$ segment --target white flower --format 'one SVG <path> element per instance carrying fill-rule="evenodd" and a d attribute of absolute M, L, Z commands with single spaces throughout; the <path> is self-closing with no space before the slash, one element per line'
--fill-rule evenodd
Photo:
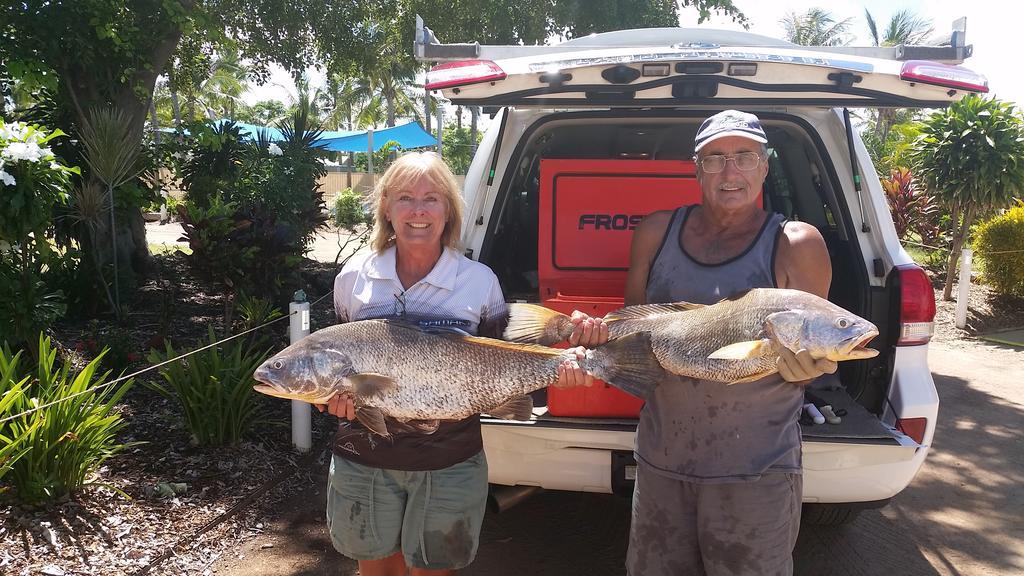
<path fill-rule="evenodd" d="M 44 157 L 53 154 L 49 148 L 40 148 L 37 144 L 29 142 L 9 142 L 6 148 L 2 153 L 4 157 L 15 161 L 19 160 L 23 160 L 35 162 Z"/>
<path fill-rule="evenodd" d="M 2 182 L 6 185 L 11 186 L 15 186 L 16 182 L 15 178 L 10 174 L 0 169 L 0 182 Z"/>
<path fill-rule="evenodd" d="M 273 156 L 279 156 L 283 155 L 282 149 L 275 143 L 271 142 L 268 146 L 268 153 Z"/>
<path fill-rule="evenodd" d="M 0 122 L 0 139 L 12 141 L 20 141 L 24 140 L 28 131 L 28 128 L 26 124 L 18 122 L 7 124 Z"/>

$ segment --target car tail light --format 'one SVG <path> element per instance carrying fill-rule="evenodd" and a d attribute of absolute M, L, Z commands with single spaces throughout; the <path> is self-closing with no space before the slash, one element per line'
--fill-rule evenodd
<path fill-rule="evenodd" d="M 900 76 L 902 80 L 984 93 L 989 92 L 988 83 L 986 77 L 963 67 L 919 60 L 910 60 L 903 64 Z"/>
<path fill-rule="evenodd" d="M 923 444 L 924 437 L 927 427 L 927 418 L 920 417 L 918 418 L 896 419 L 896 428 L 912 439 L 918 444 Z"/>
<path fill-rule="evenodd" d="M 933 331 L 933 322 L 936 311 L 936 306 L 933 287 L 930 280 L 922 268 L 912 264 L 897 266 L 900 286 L 900 335 L 896 345 L 904 346 L 926 344 L 931 338 Z"/>
<path fill-rule="evenodd" d="M 435 90 L 505 79 L 507 75 L 497 64 L 488 60 L 467 60 L 461 61 L 444 63 L 434 67 L 427 73 L 426 84 L 426 90 Z"/>

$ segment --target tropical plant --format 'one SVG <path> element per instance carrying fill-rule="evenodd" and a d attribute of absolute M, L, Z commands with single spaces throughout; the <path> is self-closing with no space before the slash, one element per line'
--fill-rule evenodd
<path fill-rule="evenodd" d="M 983 279 L 1001 293 L 1020 297 L 1024 297 L 1024 202 L 1018 202 L 1017 206 L 978 225 L 973 244 L 974 250 L 983 263 Z"/>
<path fill-rule="evenodd" d="M 935 241 L 939 233 L 938 224 L 940 209 L 934 197 L 919 188 L 910 170 L 905 168 L 896 168 L 891 171 L 890 176 L 880 181 L 885 192 L 898 237 L 903 240 L 912 232 L 917 233 L 926 245 Z"/>
<path fill-rule="evenodd" d="M 13 356 L 5 343 L 0 350 L 0 421 L 6 422 L 8 418 L 15 418 L 13 406 L 25 404 L 25 390 L 29 383 L 31 377 L 25 376 L 18 380 L 19 376 L 15 373 L 21 354 L 21 350 Z M 40 422 L 36 421 L 32 426 L 22 431 L 17 437 L 8 436 L 5 423 L 0 423 L 0 481 L 19 459 L 27 453 L 32 447 L 24 441 L 33 432 Z M 0 486 L 0 493 L 4 492 L 1 484 Z"/>
<path fill-rule="evenodd" d="M 122 110 L 106 107 L 90 109 L 79 128 L 79 135 L 84 148 L 83 156 L 90 169 L 90 176 L 106 185 L 110 224 L 108 231 L 117 231 L 115 215 L 117 201 L 114 191 L 135 179 L 144 170 L 139 162 L 142 142 L 133 136 L 130 116 Z M 112 264 L 113 273 L 111 283 L 113 291 L 110 306 L 119 319 L 123 312 L 120 305 L 119 258 L 116 236 L 111 235 L 110 240 L 111 251 L 109 260 Z M 94 235 L 89 238 L 94 255 L 94 262 L 101 262 L 98 238 Z M 96 272 L 102 279 L 102 269 L 97 265 Z M 91 232 L 96 233 L 100 229 L 92 227 Z M 111 290 L 106 290 L 107 295 L 111 298 Z"/>
<path fill-rule="evenodd" d="M 869 10 L 865 9 L 865 16 L 872 41 L 874 46 L 895 46 L 904 44 L 911 45 L 923 44 L 934 31 L 931 20 L 921 17 L 909 9 L 900 10 L 892 15 L 885 30 L 884 35 L 880 36 L 876 22 Z M 906 118 L 900 118 L 901 113 L 904 117 L 908 113 L 895 108 L 880 108 L 875 111 L 876 118 L 874 131 L 880 141 L 884 142 L 888 140 L 889 132 L 893 125 L 906 120 Z"/>
<path fill-rule="evenodd" d="M 48 146 L 53 139 L 63 135 L 60 130 L 50 131 L 20 122 L 6 124 L 0 121 L 0 325 L 5 327 L 3 337 L 16 346 L 31 345 L 36 335 L 65 313 L 64 298 L 61 292 L 50 287 L 44 280 L 44 272 L 57 264 L 63 256 L 54 250 L 48 239 L 55 209 L 69 202 L 70 175 L 79 170 L 64 166 Z"/>
<path fill-rule="evenodd" d="M 443 158 L 453 173 L 463 175 L 467 172 L 480 139 L 480 135 L 476 133 L 476 141 L 473 140 L 474 132 L 471 128 L 460 128 L 454 125 L 449 125 L 444 128 L 443 145 Z"/>
<path fill-rule="evenodd" d="M 853 22 L 852 17 L 837 21 L 835 16 L 827 10 L 817 7 L 811 7 L 805 13 L 788 12 L 780 22 L 784 28 L 786 40 L 799 45 L 816 46 L 840 46 L 849 44 L 852 39 L 849 30 Z"/>
<path fill-rule="evenodd" d="M 270 356 L 270 349 L 260 349 L 252 343 L 240 339 L 217 345 L 218 339 L 211 326 L 209 332 L 209 344 L 213 346 L 167 365 L 159 371 L 164 383 L 146 383 L 149 388 L 178 403 L 193 445 L 202 446 L 223 446 L 237 444 L 249 428 L 264 419 L 259 412 L 255 393 L 252 388 L 255 383 L 252 376 L 257 367 Z M 149 354 L 149 362 L 156 363 L 163 362 L 179 355 L 168 342 L 164 353 L 154 351 Z"/>
<path fill-rule="evenodd" d="M 910 156 L 915 174 L 950 212 L 951 236 L 953 240 L 947 265 L 947 274 L 943 297 L 950 301 L 959 254 L 966 241 L 977 213 L 1006 206 L 1024 191 L 1024 125 L 1013 104 L 969 94 L 944 110 L 932 113 L 925 122 Z"/>
<path fill-rule="evenodd" d="M 106 382 L 110 372 L 101 374 L 98 370 L 103 354 L 90 362 L 77 374 L 72 375 L 70 361 L 57 366 L 57 352 L 51 345 L 51 340 L 40 333 L 38 345 L 38 365 L 31 372 L 19 369 L 17 355 L 12 356 L 6 346 L 0 352 L 0 378 L 23 382 L 25 377 L 30 376 L 22 394 L 9 404 L 10 419 L 0 425 L 0 435 L 9 438 L 20 438 L 23 445 L 32 448 L 12 464 L 5 479 L 12 485 L 19 500 L 28 504 L 60 498 L 85 486 L 90 474 L 109 458 L 133 444 L 119 444 L 115 439 L 127 423 L 115 409 L 120 400 L 132 385 L 131 379 L 113 385 Z"/>

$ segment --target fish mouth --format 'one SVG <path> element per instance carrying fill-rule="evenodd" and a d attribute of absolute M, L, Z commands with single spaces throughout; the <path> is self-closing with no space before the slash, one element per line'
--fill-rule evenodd
<path fill-rule="evenodd" d="M 856 360 L 872 358 L 879 354 L 878 350 L 866 347 L 867 343 L 880 333 L 876 329 L 872 329 L 860 335 L 852 337 L 843 341 L 839 347 L 840 352 L 835 360 Z"/>
<path fill-rule="evenodd" d="M 277 385 L 261 383 L 253 386 L 254 391 L 270 396 L 278 398 L 303 401 L 312 404 L 324 404 L 334 395 L 333 391 L 327 398 L 313 397 L 309 395 L 299 394 Z"/>

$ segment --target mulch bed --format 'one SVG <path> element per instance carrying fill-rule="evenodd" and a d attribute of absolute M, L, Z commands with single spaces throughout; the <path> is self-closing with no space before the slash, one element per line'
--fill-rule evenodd
<path fill-rule="evenodd" d="M 96 473 L 90 486 L 68 499 L 38 509 L 0 502 L 0 574 L 22 575 L 209 574 L 213 563 L 242 540 L 259 536 L 264 518 L 305 483 L 294 480 L 310 473 L 309 461 L 326 457 L 322 450 L 332 431 L 329 418 L 313 418 L 314 451 L 308 458 L 296 454 L 290 445 L 289 402 L 260 397 L 271 424 L 254 431 L 238 446 L 219 449 L 198 449 L 191 446 L 176 406 L 138 383 L 124 399 L 122 411 L 128 421 L 121 442 L 143 442 L 110 459 Z M 129 301 L 131 317 L 122 327 L 140 352 L 152 339 L 169 292 L 173 297 L 173 318 L 167 334 L 177 350 L 205 341 L 208 324 L 221 333 L 222 306 L 220 296 L 193 277 L 180 255 L 159 256 L 159 265 Z M 941 290 L 937 289 L 936 341 L 953 341 L 1004 328 L 1024 326 L 1024 300 L 999 296 L 983 285 L 973 285 L 966 331 L 954 327 L 955 302 L 941 302 Z M 311 301 L 328 291 L 334 275 L 333 266 L 306 261 L 303 277 Z M 55 337 L 71 351 L 89 329 L 86 322 L 69 322 L 55 328 Z M 313 329 L 335 322 L 330 297 L 312 309 Z M 161 497 L 151 495 L 151 489 L 163 482 L 185 484 L 185 492 Z M 280 347 L 286 343 L 287 321 L 268 327 Z M 290 475 L 267 493 L 250 498 L 258 489 Z M 207 526 L 237 506 L 238 513 L 212 527 Z M 142 358 L 132 366 L 137 370 L 147 365 Z M 154 373 L 140 378 L 159 378 Z M 108 319 L 102 327 L 113 327 Z"/>
<path fill-rule="evenodd" d="M 0 498 L 0 574 L 26 575 L 202 574 L 241 539 L 260 534 L 266 510 L 291 495 L 290 486 L 298 483 L 285 480 L 258 498 L 246 498 L 274 480 L 308 473 L 310 459 L 320 457 L 326 440 L 332 432 L 327 418 L 313 418 L 314 452 L 309 456 L 298 455 L 291 446 L 290 402 L 258 396 L 268 423 L 251 432 L 238 446 L 215 449 L 193 447 L 175 404 L 143 386 L 141 380 L 158 380 L 160 375 L 151 372 L 136 378 L 136 384 L 124 398 L 121 410 L 128 423 L 118 441 L 138 444 L 108 460 L 92 477 L 90 485 L 70 498 L 47 506 L 25 507 Z M 168 337 L 178 352 L 206 342 L 208 325 L 221 334 L 223 307 L 221 297 L 192 276 L 181 255 L 157 256 L 156 265 L 128 303 L 130 317 L 120 325 L 111 319 L 99 321 L 99 332 L 116 329 L 126 332 L 139 357 L 129 368 L 129 372 L 145 368 L 146 345 L 153 344 L 166 294 L 173 294 L 173 322 L 168 325 Z M 78 366 L 90 359 L 75 346 L 96 329 L 96 322 L 68 321 L 54 328 L 54 336 Z M 334 267 L 308 260 L 303 267 L 304 288 L 311 300 L 325 294 L 333 282 Z M 311 310 L 313 329 L 334 323 L 332 300 L 327 297 Z M 287 344 L 288 320 L 266 327 L 277 349 Z M 239 503 L 245 506 L 237 514 L 191 539 Z M 161 483 L 184 490 L 181 494 L 153 494 Z"/>

